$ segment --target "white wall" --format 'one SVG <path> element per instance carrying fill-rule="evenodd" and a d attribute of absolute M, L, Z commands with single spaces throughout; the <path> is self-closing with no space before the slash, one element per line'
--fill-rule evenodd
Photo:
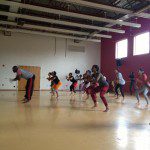
<path fill-rule="evenodd" d="M 13 33 L 12 36 L 5 36 L 1 34 L 0 35 L 0 89 L 17 89 L 17 83 L 10 83 L 8 79 L 14 77 L 15 74 L 13 73 L 11 69 L 13 65 L 37 66 L 41 66 L 41 84 L 40 82 L 41 89 L 49 89 L 49 82 L 45 79 L 47 76 L 48 72 L 55 70 L 57 72 L 60 79 L 63 83 L 63 85 L 61 89 L 64 89 L 66 84 L 69 83 L 65 80 L 65 76 L 70 72 L 74 72 L 76 68 L 80 70 L 81 70 L 82 74 L 85 70 L 90 69 L 93 64 L 100 64 L 100 43 L 87 42 L 83 42 L 79 44 L 75 44 L 85 46 L 85 53 L 81 52 L 72 52 L 67 50 L 67 54 L 65 58 L 66 43 L 66 39 L 58 38 L 56 40 L 56 54 L 54 57 L 55 51 L 55 38 L 53 37 L 49 37 L 38 35 L 25 34 L 17 33 Z M 68 45 L 73 44 L 75 43 L 71 40 L 67 40 Z"/>

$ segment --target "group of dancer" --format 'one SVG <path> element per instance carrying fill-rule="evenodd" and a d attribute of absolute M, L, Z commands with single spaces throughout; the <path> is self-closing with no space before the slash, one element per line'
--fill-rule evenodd
<path fill-rule="evenodd" d="M 66 76 L 66 80 L 71 82 L 70 89 L 71 94 L 75 94 L 78 86 L 78 81 L 80 81 L 79 89 L 83 94 L 86 93 L 87 97 L 83 100 L 87 100 L 90 95 L 92 99 L 94 104 L 92 108 L 94 108 L 98 107 L 97 98 L 97 93 L 99 93 L 102 101 L 105 107 L 104 113 L 105 111 L 106 113 L 109 109 L 108 103 L 106 99 L 105 95 L 108 91 L 110 86 L 110 82 L 108 82 L 105 76 L 101 73 L 98 65 L 93 65 L 91 70 L 88 70 L 82 75 L 77 79 L 74 77 L 72 73 L 71 74 L 70 72 L 68 76 Z M 139 93 L 143 93 L 144 96 L 146 101 L 146 107 L 148 107 L 149 101 L 148 94 L 150 87 L 150 83 L 148 78 L 146 74 L 143 69 L 139 69 L 138 76 L 137 78 L 134 77 L 134 73 L 132 72 L 129 77 L 131 81 L 130 86 L 130 91 L 132 94 L 132 88 L 134 88 L 136 97 L 138 101 L 137 105 L 139 106 L 140 104 L 140 98 Z M 27 80 L 25 98 L 23 99 L 23 103 L 26 103 L 30 101 L 33 93 L 35 76 L 34 74 L 25 70 L 21 69 L 14 65 L 12 69 L 15 74 L 16 72 L 16 78 L 10 80 L 13 81 L 19 80 L 23 78 Z M 52 95 L 55 95 L 56 92 L 56 98 L 60 97 L 59 96 L 58 91 L 59 89 L 62 85 L 62 83 L 58 77 L 56 71 L 52 71 L 54 72 L 49 72 L 48 75 L 47 80 L 51 82 L 51 89 Z M 115 81 L 115 93 L 117 100 L 119 97 L 118 89 L 120 89 L 121 94 L 123 98 L 122 99 L 122 104 L 124 101 L 124 86 L 126 82 L 125 81 L 121 73 L 116 68 L 115 72 L 116 76 Z"/>

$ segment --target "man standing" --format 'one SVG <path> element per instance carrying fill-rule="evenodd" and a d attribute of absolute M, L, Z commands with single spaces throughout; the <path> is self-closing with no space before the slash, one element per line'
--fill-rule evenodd
<path fill-rule="evenodd" d="M 30 101 L 33 93 L 34 85 L 35 75 L 32 73 L 25 70 L 18 68 L 20 67 L 15 66 L 14 65 L 12 69 L 15 74 L 16 72 L 16 78 L 10 80 L 12 81 L 16 81 L 21 79 L 22 78 L 26 79 L 27 80 L 26 89 L 26 93 L 24 97 L 26 98 L 23 99 L 23 103 L 26 103 Z"/>

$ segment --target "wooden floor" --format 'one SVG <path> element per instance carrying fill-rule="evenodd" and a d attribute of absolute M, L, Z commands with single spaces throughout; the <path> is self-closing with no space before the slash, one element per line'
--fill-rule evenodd
<path fill-rule="evenodd" d="M 75 98 L 75 100 L 71 99 L 68 93 L 61 92 L 59 101 L 57 101 L 51 97 L 49 92 L 35 92 L 32 100 L 30 103 L 24 104 L 20 101 L 23 97 L 24 93 L 22 92 L 16 93 L 18 92 L 2 91 L 0 93 L 0 150 L 102 150 L 150 150 L 150 109 L 141 109 L 135 108 L 135 104 L 136 100 L 135 97 L 126 97 L 126 104 L 116 103 L 109 95 L 108 100 L 109 98 L 110 111 L 106 113 L 101 111 L 105 108 L 99 99 L 99 109 L 95 110 L 91 110 L 92 101 L 88 99 L 87 103 L 82 102 L 81 98 L 78 93 Z M 145 106 L 145 101 L 142 101 L 142 105 Z"/>

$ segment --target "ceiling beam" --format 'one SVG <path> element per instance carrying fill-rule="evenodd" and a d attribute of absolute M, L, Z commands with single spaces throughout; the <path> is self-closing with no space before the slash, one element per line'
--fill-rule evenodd
<path fill-rule="evenodd" d="M 127 9 L 120 8 L 112 6 L 105 5 L 97 3 L 90 2 L 83 0 L 56 0 L 59 1 L 70 3 L 75 4 L 82 6 L 86 6 L 86 7 L 98 9 L 107 11 L 116 12 L 124 14 L 130 14 L 134 16 L 137 16 L 145 18 L 150 18 L 149 14 L 148 13 L 140 14 L 142 13 L 136 14 L 132 11 Z"/>
<path fill-rule="evenodd" d="M 82 14 L 71 12 L 65 11 L 54 9 L 43 7 L 32 5 L 20 3 L 8 1 L 0 1 L 0 5 L 1 4 L 7 5 L 13 7 L 18 7 L 32 10 L 44 12 L 49 13 L 60 15 L 68 16 L 70 17 L 79 18 L 95 21 L 105 22 L 109 23 L 113 23 L 126 26 L 134 27 L 138 28 L 142 26 L 141 25 L 137 23 L 133 23 L 127 22 L 116 20 L 110 19 L 99 17 L 93 16 Z"/>
<path fill-rule="evenodd" d="M 150 14 L 146 13 L 138 13 L 140 14 L 135 14 L 137 17 L 146 18 L 146 19 L 150 19 Z"/>
<path fill-rule="evenodd" d="M 116 7 L 114 7 L 110 6 L 97 3 L 90 2 L 82 0 L 56 0 L 59 1 L 70 3 L 76 4 L 82 6 L 91 7 L 89 8 L 94 8 L 98 9 L 111 11 L 114 12 L 118 12 L 124 14 L 128 14 L 133 12 L 129 10 Z"/>
<path fill-rule="evenodd" d="M 150 19 L 150 14 L 148 13 L 142 13 L 145 11 L 149 9 L 150 9 L 150 5 L 147 6 L 141 9 L 136 12 L 134 12 L 134 15 L 138 17 L 142 17 L 145 18 Z"/>
<path fill-rule="evenodd" d="M 69 26 L 84 28 L 89 29 L 98 30 L 102 30 L 110 32 L 122 33 L 126 33 L 124 32 L 126 31 L 122 30 L 109 28 L 96 26 L 84 24 L 71 22 L 67 21 L 58 20 L 46 18 L 39 17 L 26 15 L 22 14 L 18 14 L 9 12 L 0 11 L 0 15 L 5 16 L 10 16 L 8 17 L 13 16 L 19 18 L 32 20 L 37 21 L 51 23 L 55 24 L 59 24 Z"/>
<path fill-rule="evenodd" d="M 148 10 L 150 7 L 150 6 L 147 6 L 135 12 L 133 13 L 135 14 L 130 15 L 132 14 L 127 14 L 120 18 L 118 19 L 122 20 L 126 20 L 132 17 L 137 15 L 138 17 L 138 14 L 140 18 L 140 15 L 143 15 L 141 14 L 146 15 L 148 15 L 143 18 L 147 18 L 150 19 L 150 14 L 146 13 L 141 13 L 144 11 Z M 116 24 L 108 24 L 104 27 L 109 27 L 109 28 L 114 26 Z M 99 33 L 98 31 L 97 33 Z"/>
<path fill-rule="evenodd" d="M 119 20 L 122 20 L 123 21 L 123 20 L 126 20 L 134 16 L 137 16 L 140 17 L 141 15 L 144 15 L 146 19 L 147 18 L 147 19 L 150 19 L 150 14 L 147 13 L 142 13 L 142 12 L 147 10 L 150 9 L 150 6 L 147 6 L 133 13 L 133 14 L 128 14 L 123 16 L 123 17 L 119 18 Z M 111 27 L 114 26 L 115 24 L 109 24 L 104 27 Z M 146 16 L 147 15 L 147 16 Z"/>
<path fill-rule="evenodd" d="M 10 5 L 9 11 L 12 12 L 17 13 L 19 9 L 19 7 L 14 5 L 12 5 L 11 7 Z M 15 21 L 15 17 L 8 17 L 8 20 L 11 21 Z M 21 2 L 21 0 L 17 0 L 17 2 Z"/>
<path fill-rule="evenodd" d="M 64 33 L 73 34 L 87 36 L 90 34 L 87 32 L 83 32 L 71 30 L 61 29 L 60 28 L 46 27 L 37 25 L 25 24 L 22 26 L 25 28 L 33 29 L 42 30 L 49 31 L 53 32 L 51 31 L 55 32 L 59 32 Z M 16 22 L 2 21 L 0 21 L 0 24 L 4 25 L 8 26 L 6 25 L 19 26 Z M 95 33 L 95 37 L 112 38 L 111 37 L 113 36 L 110 35 L 96 34 Z"/>
<path fill-rule="evenodd" d="M 101 42 L 101 40 L 95 39 L 91 39 L 81 38 L 73 36 L 68 36 L 59 34 L 47 33 L 35 31 L 28 30 L 22 29 L 10 29 L 2 27 L 0 27 L 1 32 L 2 31 L 8 31 L 13 32 L 17 33 L 15 32 L 19 33 L 32 34 L 45 36 L 56 37 L 70 39 L 74 39 L 84 41 L 97 42 Z"/>

